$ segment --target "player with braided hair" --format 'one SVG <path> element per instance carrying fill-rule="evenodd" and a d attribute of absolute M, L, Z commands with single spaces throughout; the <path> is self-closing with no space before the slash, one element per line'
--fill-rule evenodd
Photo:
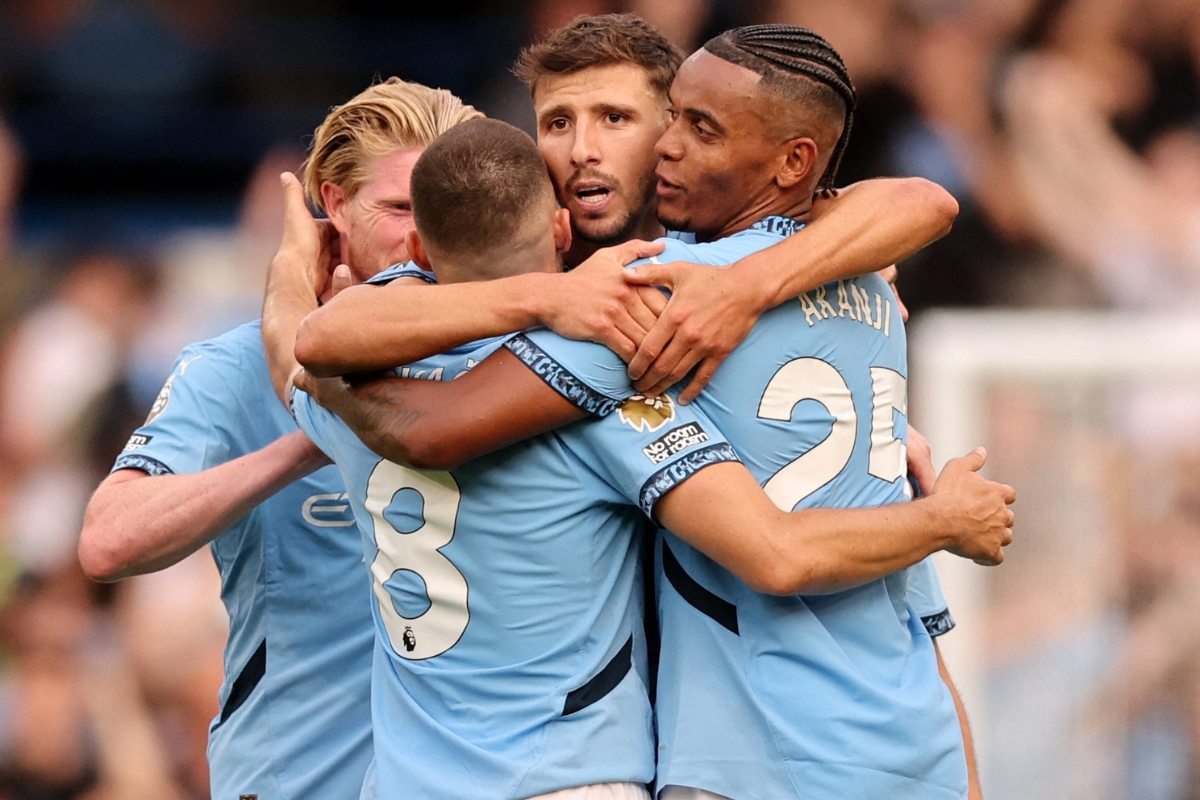
<path fill-rule="evenodd" d="M 667 531 L 659 544 L 659 606 L 664 641 L 658 696 L 660 798 L 787 798 L 873 800 L 884 797 L 965 798 L 968 788 L 964 743 L 951 693 L 939 675 L 937 654 L 901 570 L 845 591 L 803 596 L 775 583 L 752 586 Z M 799 292 L 762 316 L 695 402 L 721 429 L 776 505 L 786 510 L 820 507 L 859 508 L 905 502 L 906 356 L 901 311 L 881 277 L 870 275 Z M 786 241 L 810 219 L 817 187 L 831 180 L 854 100 L 839 60 L 825 41 L 802 29 L 753 27 L 718 37 L 682 64 L 670 89 L 669 123 L 657 142 L 657 214 L 665 226 L 694 234 L 699 245 L 669 238 L 660 259 L 724 266 Z M 620 424 L 663 432 L 643 453 L 650 462 L 699 444 L 686 424 L 675 424 L 676 396 L 648 400 L 634 391 L 621 360 L 605 347 L 534 329 L 507 341 L 505 348 L 453 382 L 386 379 L 366 393 L 336 381 L 328 398 L 345 420 L 366 409 L 371 424 L 351 425 L 380 456 L 429 469 L 453 469 L 467 460 L 587 414 L 617 416 Z M 594 161 L 581 107 L 567 98 L 539 115 L 540 137 L 578 125 L 575 148 L 580 161 Z M 657 499 L 656 518 L 666 523 L 684 502 L 708 520 L 727 519 L 731 509 L 715 488 L 695 502 L 672 490 Z M 620 61 L 605 74 L 552 77 L 578 94 L 612 94 Z M 604 123 L 625 132 L 621 105 L 600 102 Z M 637 270 L 662 284 L 662 267 L 644 264 Z M 756 524 L 739 517 L 730 527 L 753 534 Z M 720 474 L 718 465 L 692 476 L 692 484 Z M 872 546 L 886 550 L 891 538 L 880 528 Z M 452 295 L 446 287 L 418 287 L 426 295 Z M 575 216 L 577 197 L 563 201 Z M 536 106 L 547 87 L 534 87 Z"/>
<path fill-rule="evenodd" d="M 795 102 L 808 113 L 820 113 L 821 108 L 833 108 L 837 105 L 829 95 L 834 92 L 844 106 L 841 133 L 833 149 L 829 163 L 817 185 L 820 190 L 832 190 L 836 174 L 849 141 L 857 99 L 857 94 L 845 65 L 840 56 L 825 39 L 810 30 L 787 25 L 765 24 L 733 29 L 707 42 L 704 49 L 728 62 L 747 68 L 762 76 L 761 87 L 769 91 L 775 91 Z M 787 80 L 787 75 L 801 75 L 811 78 L 810 83 Z"/>

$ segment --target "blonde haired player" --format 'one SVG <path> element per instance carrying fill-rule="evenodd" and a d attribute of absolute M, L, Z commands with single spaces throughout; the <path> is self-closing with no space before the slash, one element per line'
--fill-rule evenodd
<path fill-rule="evenodd" d="M 209 543 L 222 576 L 222 596 L 231 618 L 220 713 L 210 728 L 209 754 L 212 798 L 266 800 L 342 800 L 357 796 L 373 753 L 369 708 L 369 685 L 373 635 L 368 590 L 362 571 L 362 555 L 339 477 L 274 398 L 263 353 L 259 321 L 184 349 L 152 410 L 89 503 L 79 546 L 80 561 L 88 575 L 103 582 L 164 568 Z M 483 116 L 448 92 L 393 79 L 374 85 L 333 111 L 317 129 L 305 176 L 313 200 L 327 211 L 342 254 L 359 278 L 365 278 L 406 258 L 405 235 L 414 228 L 408 194 L 412 164 L 433 138 L 465 120 Z"/>

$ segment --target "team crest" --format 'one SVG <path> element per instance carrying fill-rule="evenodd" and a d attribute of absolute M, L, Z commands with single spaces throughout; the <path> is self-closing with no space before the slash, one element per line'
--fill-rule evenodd
<path fill-rule="evenodd" d="M 157 396 L 143 425 L 148 424 L 158 417 L 166 408 L 171 398 L 172 392 L 172 385 L 175 378 L 184 374 L 191 363 L 203 357 L 202 354 L 180 362 L 179 371 L 168 378 Z"/>
<path fill-rule="evenodd" d="M 143 425 L 148 424 L 158 417 L 166 408 L 170 400 L 172 392 L 172 383 L 175 376 L 171 376 L 165 383 L 157 396 Z"/>
<path fill-rule="evenodd" d="M 618 410 L 618 414 L 621 421 L 628 424 L 639 432 L 655 431 L 677 418 L 674 404 L 668 395 L 663 394 L 653 398 L 648 398 L 640 394 L 636 394 L 629 398 Z"/>

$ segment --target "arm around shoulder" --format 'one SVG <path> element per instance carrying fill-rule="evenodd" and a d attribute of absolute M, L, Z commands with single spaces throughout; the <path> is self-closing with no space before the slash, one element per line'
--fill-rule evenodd
<path fill-rule="evenodd" d="M 949 462 L 929 498 L 868 508 L 808 509 L 787 513 L 776 507 L 743 464 L 717 464 L 702 470 L 668 492 L 656 505 L 655 514 L 667 528 L 741 578 L 751 589 L 768 594 L 820 594 L 848 589 L 910 566 L 941 549 L 986 565 L 999 564 L 1003 559 L 1002 548 L 1012 541 L 1013 514 L 1007 506 L 1016 499 L 1011 487 L 984 479 L 977 472 L 984 462 L 982 449 Z"/>
<path fill-rule="evenodd" d="M 386 378 L 349 385 L 339 380 L 301 377 L 300 386 L 311 394 L 314 400 L 341 418 L 366 446 L 381 457 L 420 469 L 452 470 L 469 460 L 584 417 L 584 413 L 503 348 L 482 361 L 468 373 L 451 381 Z"/>
<path fill-rule="evenodd" d="M 803 230 L 772 247 L 744 259 L 736 265 L 743 278 L 758 281 L 770 288 L 769 308 L 833 280 L 851 278 L 879 270 L 907 258 L 949 232 L 959 210 L 957 201 L 940 185 L 922 178 L 886 178 L 859 182 L 839 191 L 836 196 L 814 200 L 812 222 Z"/>

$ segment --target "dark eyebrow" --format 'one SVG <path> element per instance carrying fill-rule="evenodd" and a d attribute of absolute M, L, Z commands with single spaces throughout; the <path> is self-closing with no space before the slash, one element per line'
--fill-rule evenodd
<path fill-rule="evenodd" d="M 638 116 L 637 110 L 633 107 L 609 103 L 602 103 L 597 106 L 597 110 L 603 115 L 614 113 L 627 117 L 633 118 Z"/>
<path fill-rule="evenodd" d="M 689 116 L 695 118 L 705 121 L 713 127 L 718 133 L 723 134 L 726 132 L 723 126 L 710 113 L 694 108 L 685 108 L 684 113 Z"/>
<path fill-rule="evenodd" d="M 549 119 L 567 115 L 568 111 L 567 107 L 560 104 L 546 110 L 541 114 L 538 117 L 537 121 L 539 125 Z"/>

